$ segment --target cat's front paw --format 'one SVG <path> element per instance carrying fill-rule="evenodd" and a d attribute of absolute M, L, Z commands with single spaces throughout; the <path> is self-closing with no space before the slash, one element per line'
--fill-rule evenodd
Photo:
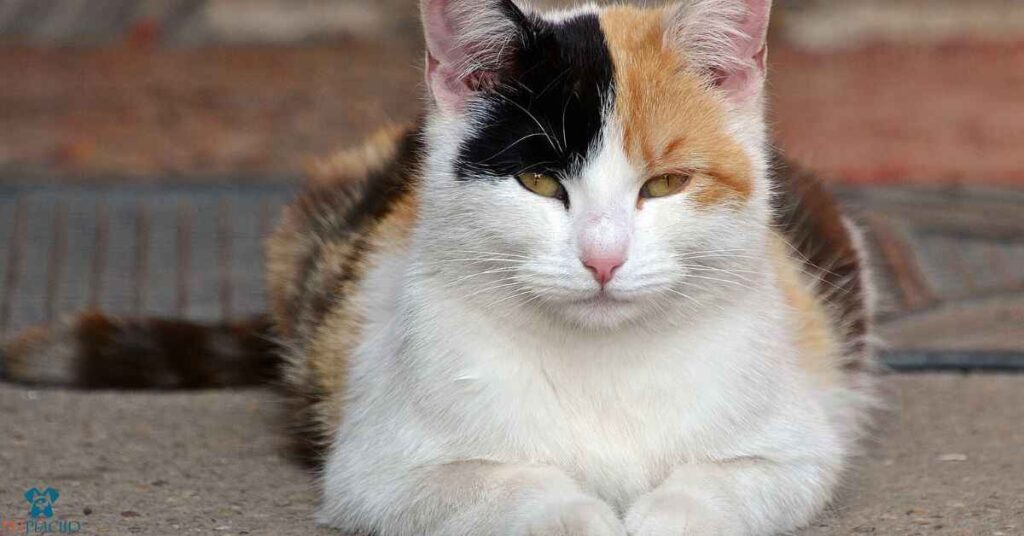
<path fill-rule="evenodd" d="M 717 511 L 710 505 L 697 500 L 684 492 L 663 490 L 657 490 L 640 498 L 627 513 L 625 523 L 629 536 L 738 536 L 743 533 L 735 520 Z"/>
<path fill-rule="evenodd" d="M 580 496 L 541 501 L 522 514 L 519 530 L 514 532 L 519 536 L 626 536 L 625 528 L 613 510 L 605 502 L 585 496 Z"/>

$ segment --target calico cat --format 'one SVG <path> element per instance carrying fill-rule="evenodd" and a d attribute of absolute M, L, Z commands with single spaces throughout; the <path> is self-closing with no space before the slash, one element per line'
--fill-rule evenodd
<path fill-rule="evenodd" d="M 261 325 L 207 328 L 171 321 L 120 321 L 89 314 L 57 330 L 31 333 L 6 348 L 9 377 L 28 382 L 120 387 L 245 384 L 275 375 L 278 355 L 298 426 L 320 457 L 323 487 L 318 521 L 346 531 L 393 535 L 761 536 L 789 531 L 808 523 L 828 503 L 863 433 L 872 397 L 873 363 L 868 345 L 869 291 L 856 235 L 816 179 L 793 170 L 770 149 L 765 126 L 764 80 L 770 0 L 688 0 L 660 8 L 609 7 L 538 14 L 508 0 L 422 0 L 428 101 L 422 122 L 382 133 L 365 146 L 327 162 L 288 209 L 267 250 L 274 347 L 260 340 Z"/>

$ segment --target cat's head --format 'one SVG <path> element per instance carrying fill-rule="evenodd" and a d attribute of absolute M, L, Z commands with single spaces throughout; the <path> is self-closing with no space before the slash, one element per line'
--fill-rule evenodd
<path fill-rule="evenodd" d="M 426 137 L 427 149 L 420 235 L 429 258 L 423 262 L 455 288 L 491 307 L 534 307 L 581 327 L 605 328 L 696 308 L 718 293 L 743 286 L 752 252 L 762 247 L 769 217 L 767 162 L 763 100 L 767 29 L 771 0 L 689 0 L 653 9 L 591 6 L 549 14 L 532 12 L 510 0 L 421 0 L 427 47 L 426 76 L 430 99 Z"/>

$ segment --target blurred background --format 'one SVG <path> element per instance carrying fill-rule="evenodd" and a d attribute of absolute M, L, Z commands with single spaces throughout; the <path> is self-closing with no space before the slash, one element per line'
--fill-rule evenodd
<path fill-rule="evenodd" d="M 299 173 L 309 158 L 355 142 L 382 122 L 410 120 L 420 105 L 420 37 L 414 0 L 0 0 L 0 169 L 29 170 L 73 179 L 100 174 L 147 178 L 220 174 L 274 175 Z M 1024 138 L 1024 2 L 1015 0 L 779 0 L 774 22 L 771 81 L 777 140 L 787 152 L 836 181 L 1019 184 L 1024 178 L 1024 160 L 1018 150 Z M 571 2 L 545 0 L 543 5 L 565 5 Z"/>
<path fill-rule="evenodd" d="M 415 0 L 0 0 L 0 340 L 73 311 L 96 307 L 115 314 L 220 321 L 253 315 L 264 309 L 261 240 L 313 161 L 357 142 L 385 123 L 410 121 L 421 107 L 421 38 Z M 958 373 L 896 376 L 891 436 L 865 465 L 865 483 L 848 508 L 800 535 L 874 534 L 1022 535 L 1024 413 L 1024 338 L 1024 0 L 776 0 L 770 54 L 771 119 L 776 142 L 786 154 L 824 177 L 866 234 L 880 294 L 877 320 L 883 358 L 896 371 Z M 310 534 L 313 495 L 303 474 L 279 458 L 269 423 L 275 401 L 262 392 L 180 395 L 44 393 L 0 384 L 0 412 L 12 420 L 0 438 L 0 473 L 20 486 L 0 489 L 0 515 L 20 511 L 21 491 L 41 479 L 64 490 L 61 501 L 98 533 L 179 533 L 182 527 L 246 534 Z M 560 7 L 569 1 L 539 0 L 535 4 Z"/>
<path fill-rule="evenodd" d="M 6 216 L 0 216 L 0 244 L 8 240 L 10 254 L 0 257 L 0 334 L 86 306 L 133 314 L 183 315 L 210 320 L 261 310 L 260 239 L 273 224 L 274 215 L 314 160 L 358 142 L 385 123 L 413 120 L 421 106 L 421 37 L 415 0 L 0 0 L 0 185 L 9 184 Z M 828 179 L 869 234 L 883 289 L 880 314 L 883 336 L 898 349 L 1024 351 L 1024 316 L 1020 293 L 1024 285 L 1024 153 L 1024 1 L 1010 0 L 776 0 L 770 53 L 771 114 L 776 143 L 791 157 Z M 182 191 L 182 184 L 220 186 L 218 191 Z M 547 8 L 572 4 L 563 0 L 540 0 Z"/>

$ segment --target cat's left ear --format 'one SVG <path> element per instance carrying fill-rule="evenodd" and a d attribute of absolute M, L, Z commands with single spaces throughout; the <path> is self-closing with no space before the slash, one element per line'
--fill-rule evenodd
<path fill-rule="evenodd" d="M 451 113 L 461 112 L 466 102 L 474 93 L 492 87 L 500 82 L 500 77 L 522 42 L 528 21 L 527 17 L 512 0 L 420 0 L 427 52 L 426 65 L 426 81 L 432 97 L 441 110 Z"/>
<path fill-rule="evenodd" d="M 740 104 L 748 102 L 762 93 L 766 72 L 767 38 L 772 0 L 687 0 L 669 9 L 667 22 L 666 45 L 677 49 L 690 67 L 701 71 L 716 86 L 723 90 L 730 100 Z"/>

